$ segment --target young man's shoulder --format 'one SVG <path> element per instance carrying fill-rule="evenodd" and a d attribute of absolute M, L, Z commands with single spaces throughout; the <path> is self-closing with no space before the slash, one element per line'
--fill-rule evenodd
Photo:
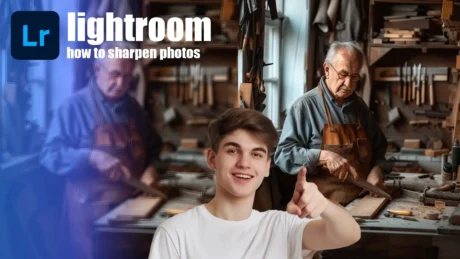
<path fill-rule="evenodd" d="M 168 229 L 172 229 L 182 227 L 185 225 L 190 225 L 190 222 L 195 220 L 199 217 L 200 211 L 200 206 L 204 205 L 200 205 L 187 210 L 184 212 L 176 215 L 164 221 L 160 226 L 168 230 Z"/>

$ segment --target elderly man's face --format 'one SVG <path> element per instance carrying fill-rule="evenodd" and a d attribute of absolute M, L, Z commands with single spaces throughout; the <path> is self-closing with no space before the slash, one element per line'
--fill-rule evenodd
<path fill-rule="evenodd" d="M 330 91 L 333 95 L 336 100 L 342 101 L 351 95 L 354 91 L 360 79 L 359 74 L 362 64 L 358 59 L 358 55 L 353 55 L 345 50 L 340 50 L 334 58 L 332 64 L 326 62 L 323 64 L 326 76 L 326 83 Z"/>
<path fill-rule="evenodd" d="M 104 59 L 95 63 L 95 69 L 96 81 L 99 88 L 105 97 L 111 100 L 115 100 L 120 98 L 127 94 L 129 90 L 131 82 L 133 78 L 133 72 L 135 63 L 131 60 L 121 59 Z"/>

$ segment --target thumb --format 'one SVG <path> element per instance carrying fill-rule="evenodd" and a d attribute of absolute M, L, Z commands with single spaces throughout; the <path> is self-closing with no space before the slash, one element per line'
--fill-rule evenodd
<path fill-rule="evenodd" d="M 122 165 L 121 164 L 121 169 L 123 176 L 125 180 L 129 180 L 131 178 L 131 174 L 129 170 L 126 166 Z"/>
<path fill-rule="evenodd" d="M 301 211 L 300 207 L 299 207 L 291 200 L 288 204 L 286 208 L 286 211 L 291 214 L 295 215 L 299 215 L 299 216 L 301 215 Z"/>
<path fill-rule="evenodd" d="M 306 168 L 304 167 L 302 167 L 299 172 L 297 176 L 297 182 L 306 182 Z"/>

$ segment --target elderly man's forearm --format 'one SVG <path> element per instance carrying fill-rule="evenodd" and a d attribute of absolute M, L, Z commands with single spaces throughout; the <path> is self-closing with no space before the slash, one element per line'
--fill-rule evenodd
<path fill-rule="evenodd" d="M 301 147 L 296 147 L 289 150 L 283 149 L 279 151 L 275 154 L 275 163 L 285 172 L 291 174 L 297 174 L 302 167 L 307 167 L 307 173 L 314 172 L 319 159 L 321 150 L 319 149 L 308 149 Z"/>

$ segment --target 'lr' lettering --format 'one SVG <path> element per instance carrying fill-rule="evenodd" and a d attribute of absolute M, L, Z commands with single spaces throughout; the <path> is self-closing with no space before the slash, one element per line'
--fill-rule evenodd
<path fill-rule="evenodd" d="M 23 46 L 28 47 L 33 47 L 37 46 L 37 42 L 35 41 L 29 41 L 28 38 L 28 25 L 23 25 Z M 39 46 L 44 46 L 45 44 L 45 36 L 48 35 L 49 35 L 49 30 L 40 30 L 39 33 Z"/>

